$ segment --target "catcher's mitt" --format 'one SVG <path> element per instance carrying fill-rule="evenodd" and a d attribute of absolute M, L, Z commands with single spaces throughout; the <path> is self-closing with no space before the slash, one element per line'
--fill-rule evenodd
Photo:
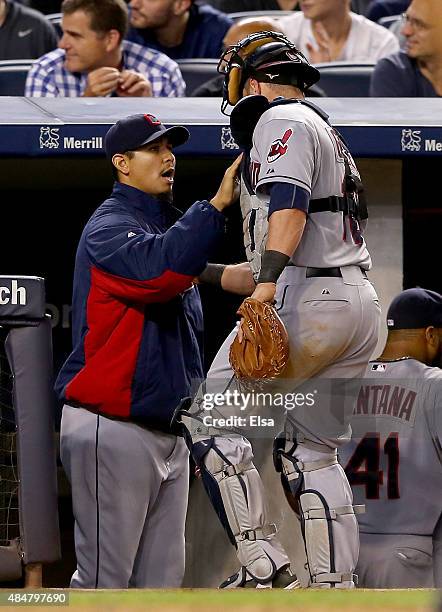
<path fill-rule="evenodd" d="M 281 375 L 288 361 L 289 353 L 289 346 L 287 330 L 273 306 L 251 298 L 246 298 L 237 312 L 242 316 L 241 327 L 243 337 L 241 343 L 237 335 L 231 345 L 229 356 L 230 363 L 237 377 L 241 379 L 273 379 Z"/>

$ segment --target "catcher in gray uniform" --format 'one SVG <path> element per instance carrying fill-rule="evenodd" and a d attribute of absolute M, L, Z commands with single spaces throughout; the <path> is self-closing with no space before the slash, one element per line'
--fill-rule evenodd
<path fill-rule="evenodd" d="M 366 215 L 359 174 L 347 147 L 321 110 L 303 99 L 305 90 L 319 79 L 319 73 L 286 37 L 274 32 L 254 33 L 228 49 L 219 63 L 225 78 L 223 109 L 235 105 L 231 115 L 231 132 L 244 151 L 241 185 L 241 195 L 248 278 L 243 267 L 209 265 L 201 280 L 219 282 L 227 291 L 249 286 L 252 273 L 255 284 L 252 297 L 263 302 L 276 302 L 276 308 L 289 333 L 291 358 L 284 375 L 284 388 L 292 390 L 305 380 L 347 379 L 361 376 L 377 342 L 380 309 L 375 291 L 366 277 L 372 263 L 363 236 Z M 353 587 L 359 544 L 358 529 L 350 486 L 337 458 L 337 448 L 349 433 L 343 420 L 331 428 L 324 426 L 327 401 L 313 409 L 289 412 L 284 434 L 275 444 L 275 464 L 285 490 L 299 510 L 308 565 L 309 587 Z M 192 418 L 183 418 L 193 437 L 193 456 L 200 467 L 206 489 L 235 548 L 242 568 L 220 587 L 296 587 L 296 581 L 284 575 L 290 562 L 275 537 L 276 528 L 267 521 L 262 480 L 254 465 L 251 445 L 238 428 L 230 431 L 191 425 Z M 235 383 L 227 355 L 238 329 L 234 329 L 224 343 L 210 368 L 204 390 L 225 389 L 225 380 Z M 188 413 L 196 420 L 201 413 L 201 391 Z"/>
<path fill-rule="evenodd" d="M 379 358 L 369 363 L 358 396 L 351 421 L 353 432 L 352 441 L 340 450 L 340 459 L 345 468 L 355 499 L 366 506 L 366 513 L 359 517 L 361 545 L 357 568 L 360 586 L 371 588 L 422 588 L 442 585 L 442 371 L 440 367 L 442 355 L 442 295 L 420 288 L 405 290 L 394 299 L 387 314 L 388 336 L 385 348 Z"/>

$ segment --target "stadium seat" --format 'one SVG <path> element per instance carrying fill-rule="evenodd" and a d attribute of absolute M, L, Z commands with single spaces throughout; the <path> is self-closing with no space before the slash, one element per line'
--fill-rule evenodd
<path fill-rule="evenodd" d="M 191 96 L 193 91 L 198 87 L 218 74 L 217 71 L 218 59 L 207 58 L 203 59 L 193 59 L 179 59 L 177 61 L 186 84 L 186 90 L 187 96 Z"/>
<path fill-rule="evenodd" d="M 60 13 L 53 13 L 45 15 L 45 18 L 54 26 L 56 30 L 58 35 L 61 37 L 63 33 L 62 30 L 61 26 L 62 14 Z"/>
<path fill-rule="evenodd" d="M 392 29 L 395 24 L 402 19 L 402 14 L 397 14 L 399 15 L 391 15 L 385 16 L 380 18 L 377 23 L 388 29 Z"/>
<path fill-rule="evenodd" d="M 363 15 L 366 15 L 368 9 L 371 2 L 371 0 L 352 0 L 351 5 L 351 10 L 356 13 Z"/>
<path fill-rule="evenodd" d="M 395 15 L 393 16 L 387 16 L 383 17 L 378 20 L 378 24 L 383 26 L 387 28 L 398 38 L 401 49 L 404 49 L 406 40 L 404 35 L 402 33 L 402 28 L 404 24 L 402 17 L 402 15 Z"/>
<path fill-rule="evenodd" d="M 24 96 L 26 78 L 34 60 L 31 59 L 25 60 L 6 60 L 0 61 L 0 96 Z"/>
<path fill-rule="evenodd" d="M 371 77 L 375 64 L 370 63 L 333 62 L 316 64 L 316 68 L 320 71 L 321 77 L 318 83 L 319 87 L 330 97 L 368 97 Z"/>
<path fill-rule="evenodd" d="M 238 21 L 242 19 L 249 18 L 260 19 L 264 17 L 268 17 L 276 19 L 285 16 L 291 15 L 294 11 L 272 10 L 266 10 L 262 11 L 248 11 L 229 13 L 229 17 L 235 21 Z"/>

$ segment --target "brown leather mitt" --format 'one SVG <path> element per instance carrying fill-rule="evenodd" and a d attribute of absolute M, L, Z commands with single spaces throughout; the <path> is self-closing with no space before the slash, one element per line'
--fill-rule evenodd
<path fill-rule="evenodd" d="M 231 345 L 229 355 L 230 363 L 237 377 L 241 379 L 273 379 L 281 375 L 288 361 L 289 355 L 289 344 L 287 331 L 284 324 L 273 306 L 248 297 L 241 305 L 237 314 L 242 315 L 241 328 L 243 335 L 241 343 L 237 335 Z"/>

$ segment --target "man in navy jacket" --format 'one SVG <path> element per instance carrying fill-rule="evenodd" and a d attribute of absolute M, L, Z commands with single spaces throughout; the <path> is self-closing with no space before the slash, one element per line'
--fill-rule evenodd
<path fill-rule="evenodd" d="M 223 47 L 223 39 L 233 23 L 230 17 L 206 4 L 197 4 L 192 0 L 157 0 L 153 2 L 149 0 L 130 0 L 130 28 L 127 36 L 128 40 L 157 50 L 176 60 L 190 58 L 219 58 Z"/>
<path fill-rule="evenodd" d="M 442 97 L 442 3 L 438 0 L 413 0 L 404 15 L 401 33 L 405 38 L 404 50 L 385 57 L 378 61 L 372 76 L 370 90 L 370 95 L 374 97 Z"/>
<path fill-rule="evenodd" d="M 192 384 L 203 378 L 201 304 L 194 280 L 206 267 L 208 259 L 224 230 L 224 216 L 221 211 L 236 199 L 239 159 L 228 169 L 217 193 L 210 201 L 195 202 L 179 219 L 170 203 L 176 163 L 172 148 L 185 142 L 190 134 L 184 127 L 177 126 L 166 129 L 155 116 L 139 114 L 118 121 L 105 137 L 105 152 L 112 162 L 117 180 L 111 195 L 93 214 L 82 233 L 76 257 L 73 296 L 73 350 L 57 378 L 56 389 L 64 404 L 61 429 L 61 458 L 72 487 L 77 567 L 70 586 L 78 588 L 179 587 L 184 573 L 184 528 L 188 491 L 188 453 L 183 440 L 170 424 L 175 409 L 182 398 L 190 394 Z"/>

